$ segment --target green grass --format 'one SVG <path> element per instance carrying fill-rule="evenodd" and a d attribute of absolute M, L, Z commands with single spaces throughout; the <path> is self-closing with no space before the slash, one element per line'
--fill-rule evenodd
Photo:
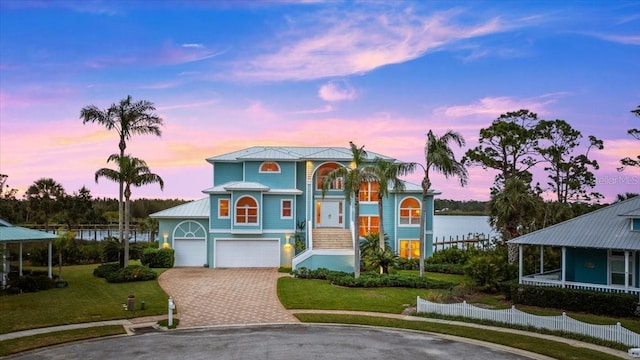
<path fill-rule="evenodd" d="M 101 278 L 93 277 L 93 270 L 99 265 L 64 266 L 62 274 L 65 280 L 69 282 L 69 286 L 65 288 L 57 288 L 45 291 L 0 297 L 0 313 L 2 317 L 0 324 L 0 333 L 5 333 L 35 328 L 78 323 L 139 317 L 152 315 L 165 314 L 168 295 L 160 287 L 157 281 L 136 282 L 112 284 Z M 129 294 L 136 295 L 136 311 L 125 311 L 122 306 L 126 301 Z M 145 310 L 140 310 L 141 301 L 145 301 Z M 165 269 L 157 269 L 158 275 Z"/>
<path fill-rule="evenodd" d="M 468 338 L 507 346 L 537 353 L 561 360 L 577 360 L 581 359 L 602 360 L 620 359 L 617 356 L 581 347 L 575 347 L 565 343 L 517 334 L 487 330 L 480 331 L 476 328 L 436 323 L 363 316 L 351 315 L 317 314 L 294 314 L 302 322 L 327 323 L 355 324 L 396 328 L 432 332 Z"/>
<path fill-rule="evenodd" d="M 470 279 L 463 275 L 451 274 L 438 273 L 430 272 L 425 272 L 425 276 L 432 279 L 442 281 L 450 282 L 455 284 L 464 285 L 468 284 L 470 281 Z M 415 276 L 419 276 L 419 270 L 397 270 L 396 273 L 404 275 Z"/>
<path fill-rule="evenodd" d="M 113 325 L 109 326 L 104 326 L 55 332 L 1 341 L 0 342 L 0 356 L 5 356 L 21 352 L 58 344 L 75 341 L 95 338 L 108 336 L 125 334 L 126 332 L 122 326 L 118 325 Z"/>
<path fill-rule="evenodd" d="M 288 309 L 311 309 L 367 311 L 390 313 L 400 313 L 409 305 L 415 304 L 417 296 L 426 297 L 430 290 L 401 288 L 350 288 L 333 286 L 326 280 L 308 280 L 283 277 L 278 280 L 278 295 L 284 307 Z"/>

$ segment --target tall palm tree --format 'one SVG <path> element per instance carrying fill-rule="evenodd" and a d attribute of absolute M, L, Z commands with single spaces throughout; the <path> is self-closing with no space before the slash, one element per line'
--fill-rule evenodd
<path fill-rule="evenodd" d="M 153 134 L 151 135 L 161 136 L 161 131 L 160 126 L 163 125 L 163 120 L 153 113 L 155 107 L 153 103 L 145 100 L 133 102 L 132 97 L 129 95 L 118 103 L 114 103 L 107 109 L 102 110 L 94 105 L 90 105 L 81 109 L 80 117 L 85 125 L 88 122 L 102 124 L 107 130 L 115 130 L 119 136 L 119 141 L 120 159 L 124 159 L 128 140 L 134 135 Z M 123 205 L 124 183 L 119 180 L 119 238 L 123 240 Z"/>
<path fill-rule="evenodd" d="M 383 203 L 383 198 L 389 195 L 390 190 L 395 191 L 404 191 L 405 185 L 403 181 L 398 178 L 413 172 L 416 166 L 414 163 L 404 163 L 391 161 L 379 158 L 376 158 L 374 165 L 368 167 L 367 172 L 370 172 L 375 178 L 375 180 L 378 184 L 378 196 L 377 200 L 378 204 L 379 222 L 379 248 L 384 251 L 385 247 Z"/>
<path fill-rule="evenodd" d="M 357 279 L 360 275 L 360 251 L 359 230 L 360 226 L 359 207 L 359 197 L 360 187 L 363 182 L 373 181 L 374 177 L 365 170 L 365 163 L 367 156 L 364 146 L 358 147 L 352 142 L 350 142 L 350 148 L 352 155 L 351 163 L 349 167 L 339 167 L 328 174 L 325 178 L 322 185 L 322 195 L 324 196 L 332 183 L 338 179 L 343 179 L 343 189 L 347 202 L 353 197 L 354 203 L 354 229 L 352 229 L 354 234 L 354 274 Z"/>
<path fill-rule="evenodd" d="M 107 162 L 113 162 L 117 164 L 119 168 L 118 170 L 107 168 L 101 168 L 95 174 L 96 183 L 100 177 L 104 177 L 110 180 L 120 182 L 124 185 L 125 210 L 124 221 L 124 233 L 121 241 L 124 245 L 124 254 L 123 259 L 124 263 L 124 267 L 128 266 L 129 254 L 129 229 L 131 215 L 130 208 L 131 186 L 139 187 L 143 185 L 158 183 L 162 191 L 165 184 L 159 175 L 152 173 L 144 160 L 126 155 L 122 157 L 118 154 L 113 154 L 108 158 Z"/>
<path fill-rule="evenodd" d="M 66 197 L 66 193 L 62 185 L 51 178 L 41 178 L 29 187 L 25 193 L 25 196 L 29 204 L 30 209 L 40 213 L 43 218 L 45 229 L 45 231 L 48 231 L 49 221 L 51 217 L 58 209 L 62 203 L 62 200 Z"/>
<path fill-rule="evenodd" d="M 455 155 L 452 150 L 450 145 L 451 141 L 461 147 L 465 145 L 465 141 L 462 135 L 456 132 L 449 130 L 441 136 L 434 135 L 432 131 L 429 130 L 424 148 L 425 160 L 425 165 L 418 164 L 424 170 L 424 176 L 422 182 L 422 213 L 420 217 L 420 230 L 421 251 L 419 265 L 420 263 L 420 276 L 424 276 L 424 257 L 426 253 L 425 228 L 427 196 L 431 186 L 430 175 L 431 170 L 437 171 L 447 178 L 454 177 L 458 177 L 460 181 L 461 186 L 465 186 L 468 178 L 468 173 L 464 165 L 459 161 L 455 159 Z"/>

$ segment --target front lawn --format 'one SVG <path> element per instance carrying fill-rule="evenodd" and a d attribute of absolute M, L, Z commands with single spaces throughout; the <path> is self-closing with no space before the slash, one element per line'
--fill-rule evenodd
<path fill-rule="evenodd" d="M 163 291 L 155 280 L 141 282 L 119 283 L 107 283 L 105 279 L 93 277 L 93 271 L 98 265 L 89 265 L 71 266 L 63 267 L 62 277 L 70 284 L 67 288 L 59 288 L 38 292 L 4 296 L 0 297 L 0 312 L 2 316 L 0 323 L 0 333 L 5 333 L 35 328 L 69 324 L 128 318 L 164 314 L 167 308 L 167 294 Z M 136 311 L 124 311 L 122 304 L 127 303 L 127 298 L 130 294 L 135 295 Z M 142 300 L 145 304 L 145 310 L 140 310 Z M 155 269 L 158 274 L 162 273 L 165 269 Z"/>

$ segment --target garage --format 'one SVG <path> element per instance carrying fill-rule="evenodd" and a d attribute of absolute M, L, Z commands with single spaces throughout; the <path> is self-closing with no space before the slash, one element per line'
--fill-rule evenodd
<path fill-rule="evenodd" d="M 207 263 L 206 252 L 206 239 L 199 239 L 189 238 L 187 239 L 175 239 L 174 249 L 175 247 L 175 259 L 174 266 L 179 267 L 201 267 Z"/>
<path fill-rule="evenodd" d="M 215 247 L 215 266 L 220 268 L 229 267 L 280 267 L 280 251 L 278 239 L 259 239 L 251 240 L 217 239 Z"/>

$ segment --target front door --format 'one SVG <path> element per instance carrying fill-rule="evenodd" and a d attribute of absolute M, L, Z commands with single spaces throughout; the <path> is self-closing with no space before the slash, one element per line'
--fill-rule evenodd
<path fill-rule="evenodd" d="M 326 201 L 318 201 L 316 208 L 316 223 L 317 227 L 343 227 L 343 213 L 342 209 L 343 205 L 342 201 Z"/>

